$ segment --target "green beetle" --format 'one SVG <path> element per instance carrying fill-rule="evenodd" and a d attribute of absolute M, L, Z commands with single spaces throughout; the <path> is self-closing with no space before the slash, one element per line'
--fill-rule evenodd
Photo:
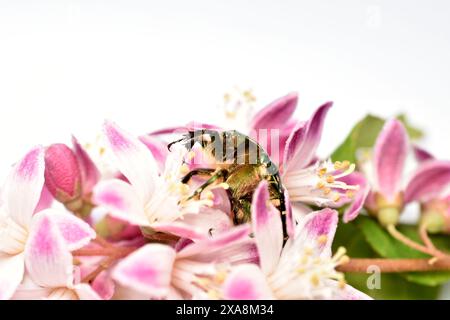
<path fill-rule="evenodd" d="M 191 130 L 180 139 L 169 144 L 169 148 L 176 143 L 181 143 L 190 151 L 196 143 L 201 145 L 204 151 L 215 157 L 218 169 L 201 168 L 192 170 L 182 178 L 182 183 L 188 183 L 193 176 L 200 175 L 209 176 L 208 180 L 193 193 L 190 198 L 198 197 L 208 186 L 222 182 L 227 190 L 232 207 L 234 224 L 241 224 L 251 220 L 251 203 L 254 190 L 262 180 L 267 180 L 269 187 L 270 198 L 273 204 L 280 212 L 285 213 L 286 209 L 284 186 L 282 185 L 278 168 L 271 160 L 268 154 L 259 144 L 249 137 L 236 131 L 221 131 L 206 129 Z"/>

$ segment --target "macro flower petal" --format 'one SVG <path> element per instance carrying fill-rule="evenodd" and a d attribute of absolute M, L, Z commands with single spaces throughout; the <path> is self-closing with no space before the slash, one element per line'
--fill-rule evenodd
<path fill-rule="evenodd" d="M 160 244 L 149 244 L 134 252 L 118 264 L 113 271 L 112 276 L 119 284 L 126 286 L 152 297 L 161 298 L 166 296 L 169 292 L 171 279 L 171 275 L 176 255 L 175 250 L 168 246 Z"/>
<path fill-rule="evenodd" d="M 19 254 L 15 255 L 0 254 L 0 300 L 7 300 L 11 298 L 14 294 L 17 288 L 21 282 L 24 276 L 24 253 Z"/>
<path fill-rule="evenodd" d="M 185 247 L 179 251 L 178 256 L 180 258 L 184 258 L 199 255 L 207 255 L 211 257 L 217 256 L 221 256 L 222 254 L 230 251 L 229 248 L 235 245 L 239 248 L 241 244 L 250 240 L 249 235 L 251 232 L 251 228 L 248 224 L 246 225 L 241 225 L 219 234 L 216 237 L 203 239 L 202 241 L 195 242 Z"/>
<path fill-rule="evenodd" d="M 286 142 L 286 146 L 285 150 L 283 163 L 284 167 L 284 172 L 301 169 L 311 164 L 315 157 L 317 148 L 319 144 L 321 137 L 325 119 L 328 112 L 334 103 L 328 102 L 318 108 L 306 123 L 301 123 L 292 131 L 291 135 Z"/>
<path fill-rule="evenodd" d="M 153 136 L 149 135 L 143 135 L 145 136 L 140 136 L 139 139 L 151 152 L 156 161 L 157 161 L 160 172 L 163 172 L 164 165 L 169 152 L 166 144 L 164 143 L 160 140 Z"/>
<path fill-rule="evenodd" d="M 77 139 L 73 135 L 72 142 L 75 155 L 76 155 L 79 166 L 81 177 L 81 183 L 84 194 L 88 194 L 92 192 L 93 188 L 101 178 L 101 174 L 97 167 L 91 158 L 88 154 L 80 144 Z"/>
<path fill-rule="evenodd" d="M 302 243 L 303 247 L 308 247 L 316 251 L 317 255 L 331 256 L 331 247 L 334 237 L 338 222 L 338 211 L 326 208 L 319 211 L 312 212 L 299 221 L 297 226 L 295 242 Z"/>
<path fill-rule="evenodd" d="M 436 158 L 429 152 L 423 148 L 419 147 L 418 145 L 414 145 L 413 148 L 414 155 L 416 159 L 419 163 L 434 159 Z"/>
<path fill-rule="evenodd" d="M 71 214 L 50 209 L 46 211 L 46 215 L 51 218 L 56 225 L 67 246 L 70 251 L 76 250 L 86 245 L 93 239 L 96 237 L 96 233 L 87 223 Z"/>
<path fill-rule="evenodd" d="M 440 195 L 450 186 L 450 161 L 436 160 L 431 160 L 422 164 L 414 173 L 411 177 L 405 191 L 404 201 L 407 203 L 414 201 L 424 202 Z"/>
<path fill-rule="evenodd" d="M 343 220 L 345 223 L 349 222 L 353 220 L 358 216 L 364 205 L 368 196 L 370 191 L 370 187 L 366 179 L 362 174 L 357 172 L 353 172 L 353 173 L 347 176 L 342 178 L 341 181 L 343 181 L 349 185 L 358 185 L 359 187 L 354 196 L 349 206 L 345 211 L 343 215 Z"/>
<path fill-rule="evenodd" d="M 73 272 L 72 256 L 55 222 L 52 218 L 53 212 L 49 210 L 45 210 L 35 215 L 32 222 L 31 232 L 25 248 L 25 264 L 30 276 L 35 283 L 41 286 L 54 288 L 61 287 L 68 287 L 72 285 L 74 279 Z"/>
<path fill-rule="evenodd" d="M 166 223 L 156 223 L 152 224 L 152 228 L 157 231 L 174 234 L 180 237 L 196 241 L 205 238 L 218 234 L 232 227 L 232 223 L 230 217 L 225 213 L 219 210 L 209 208 L 203 209 L 199 213 L 183 215 L 182 219 L 178 219 L 172 222 Z"/>
<path fill-rule="evenodd" d="M 245 265 L 236 266 L 228 276 L 224 282 L 222 292 L 224 299 L 229 300 L 269 300 L 274 299 L 272 292 L 266 280 L 266 276 L 258 266 L 253 264 L 243 264 Z"/>
<path fill-rule="evenodd" d="M 408 150 L 408 136 L 406 130 L 401 122 L 395 118 L 391 120 L 387 121 L 377 139 L 374 149 L 374 169 L 377 187 L 379 192 L 385 196 L 389 200 L 393 200 L 401 188 L 402 178 L 405 163 Z"/>
<path fill-rule="evenodd" d="M 282 248 L 283 242 L 283 230 L 280 212 L 270 202 L 270 197 L 268 189 L 268 184 L 264 179 L 258 186 L 254 193 L 251 209 L 252 213 L 252 222 L 254 235 L 260 258 L 261 268 L 265 274 L 270 274 L 275 268 L 278 262 Z"/>
<path fill-rule="evenodd" d="M 36 147 L 27 153 L 14 167 L 7 180 L 3 196 L 5 200 L 6 210 L 14 221 L 23 227 L 26 227 L 30 224 L 32 216 L 40 199 L 44 183 L 44 149 L 41 147 Z"/>
<path fill-rule="evenodd" d="M 100 300 L 102 299 L 93 288 L 89 285 L 85 283 L 81 283 L 74 285 L 72 290 L 74 290 L 79 300 Z"/>
<path fill-rule="evenodd" d="M 332 280 L 328 280 L 327 282 L 330 287 L 333 288 L 333 295 L 332 299 L 335 300 L 373 300 L 371 297 L 349 285 L 344 285 L 344 287 L 337 281 Z"/>
<path fill-rule="evenodd" d="M 254 115 L 251 125 L 251 129 L 266 129 L 281 128 L 285 126 L 289 121 L 293 114 L 296 109 L 297 104 L 298 100 L 298 93 L 291 93 L 274 101 L 267 106 L 262 109 Z"/>
<path fill-rule="evenodd" d="M 136 192 L 134 187 L 123 181 L 115 179 L 101 182 L 94 188 L 93 198 L 93 202 L 98 205 L 108 209 L 110 214 L 115 217 L 136 225 L 140 225 L 144 226 L 149 225 L 148 219 L 146 217 L 144 211 L 144 205 Z"/>
<path fill-rule="evenodd" d="M 141 198 L 142 201 L 147 201 L 156 190 L 156 181 L 158 181 L 158 165 L 150 150 L 138 139 L 125 132 L 115 124 L 111 122 L 105 122 L 104 129 L 108 143 L 115 156 L 116 164 L 118 168 L 125 176 L 135 188 Z"/>

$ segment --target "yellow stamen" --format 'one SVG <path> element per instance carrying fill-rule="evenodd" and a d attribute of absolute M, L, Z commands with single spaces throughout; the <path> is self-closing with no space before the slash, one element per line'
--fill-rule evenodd
<path fill-rule="evenodd" d="M 310 278 L 312 284 L 317 287 L 320 283 L 320 280 L 318 275 L 316 274 L 315 274 L 311 276 L 311 280 Z"/>
<path fill-rule="evenodd" d="M 319 236 L 317 240 L 319 244 L 325 244 L 328 240 L 328 236 L 324 234 L 320 236 Z"/>

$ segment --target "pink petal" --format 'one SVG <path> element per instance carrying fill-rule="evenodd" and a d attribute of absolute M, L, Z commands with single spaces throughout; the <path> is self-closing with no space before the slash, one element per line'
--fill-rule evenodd
<path fill-rule="evenodd" d="M 94 188 L 93 199 L 92 199 L 94 203 L 107 209 L 112 216 L 136 225 L 149 226 L 149 222 L 144 213 L 144 205 L 142 201 L 136 193 L 135 188 L 123 181 L 115 179 L 107 181 L 101 182 Z"/>
<path fill-rule="evenodd" d="M 409 145 L 407 133 L 402 123 L 396 119 L 391 119 L 393 120 L 387 121 L 383 129 L 379 135 L 376 142 L 374 152 L 374 169 L 375 175 L 377 182 L 378 190 L 388 199 L 393 201 L 396 195 L 400 190 L 401 186 L 401 181 Z"/>
<path fill-rule="evenodd" d="M 434 159 L 434 157 L 431 153 L 424 149 L 416 145 L 414 145 L 413 148 L 414 154 L 416 159 L 419 163 Z"/>
<path fill-rule="evenodd" d="M 332 106 L 332 102 L 328 102 L 317 109 L 313 115 L 307 123 L 299 123 L 297 127 L 292 132 L 286 143 L 283 163 L 285 167 L 284 172 L 291 170 L 296 170 L 304 168 L 309 165 L 310 165 L 315 156 L 321 137 L 324 124 L 325 118 L 329 110 Z"/>
<path fill-rule="evenodd" d="M 430 160 L 423 163 L 416 171 L 410 179 L 405 192 L 404 202 L 408 203 L 414 201 L 424 202 L 440 195 L 450 186 L 450 161 Z"/>
<path fill-rule="evenodd" d="M 283 230 L 280 212 L 270 203 L 270 197 L 268 189 L 268 184 L 264 179 L 254 192 L 251 210 L 252 212 L 252 222 L 254 235 L 260 258 L 261 268 L 265 274 L 270 274 L 275 268 L 278 262 L 282 248 L 283 242 Z"/>
<path fill-rule="evenodd" d="M 87 223 L 71 214 L 54 210 L 50 211 L 47 211 L 47 215 L 56 225 L 67 246 L 70 251 L 76 250 L 86 245 L 93 239 L 96 237 L 96 233 Z"/>
<path fill-rule="evenodd" d="M 288 191 L 286 189 L 284 192 L 285 196 L 284 203 L 285 201 L 286 209 L 286 230 L 289 237 L 294 237 L 295 235 L 296 221 L 294 215 L 293 209 L 289 199 Z"/>
<path fill-rule="evenodd" d="M 349 285 L 345 285 L 345 287 L 341 288 L 339 283 L 337 281 L 329 280 L 328 283 L 334 290 L 333 299 L 336 300 L 374 300 L 366 294 L 356 289 Z"/>
<path fill-rule="evenodd" d="M 102 299 L 93 288 L 89 285 L 84 283 L 80 283 L 80 284 L 75 285 L 73 289 L 80 300 L 100 300 Z"/>
<path fill-rule="evenodd" d="M 80 170 L 82 185 L 83 192 L 85 195 L 90 193 L 95 185 L 100 180 L 101 176 L 100 172 L 93 161 L 88 154 L 83 148 L 75 137 L 72 137 L 72 142 L 75 154 L 77 158 Z"/>
<path fill-rule="evenodd" d="M 41 147 L 36 147 L 29 152 L 18 164 L 16 164 L 8 178 L 5 188 L 5 193 L 3 194 L 8 214 L 21 226 L 26 227 L 30 224 L 32 216 L 39 201 L 44 183 L 44 149 Z"/>
<path fill-rule="evenodd" d="M 106 122 L 104 127 L 106 136 L 110 146 L 115 156 L 116 163 L 118 168 L 126 177 L 135 188 L 140 195 L 142 201 L 148 200 L 155 191 L 155 183 L 158 179 L 158 165 L 151 152 L 141 141 L 125 132 L 112 122 Z"/>
<path fill-rule="evenodd" d="M 246 264 L 235 267 L 231 273 L 227 277 L 222 289 L 224 299 L 229 300 L 263 300 L 274 299 L 272 292 L 266 281 L 266 277 L 258 266 L 251 264 Z"/>
<path fill-rule="evenodd" d="M 115 290 L 115 285 L 108 271 L 103 271 L 98 275 L 92 283 L 92 288 L 96 293 L 98 295 L 103 299 L 105 300 L 109 300 L 113 297 Z"/>
<path fill-rule="evenodd" d="M 0 254 L 0 300 L 6 300 L 11 299 L 22 280 L 24 276 L 24 255 L 22 254 L 13 255 L 13 256 Z"/>
<path fill-rule="evenodd" d="M 145 136 L 138 137 L 140 141 L 145 144 L 150 151 L 157 162 L 159 167 L 160 172 L 164 172 L 164 166 L 168 154 L 168 150 L 167 145 L 158 139 L 154 137 L 149 135 L 145 135 Z"/>
<path fill-rule="evenodd" d="M 345 182 L 349 185 L 359 185 L 359 190 L 357 191 L 353 200 L 349 207 L 345 210 L 343 217 L 344 222 L 346 223 L 353 220 L 358 216 L 364 205 L 368 196 L 370 191 L 370 187 L 367 181 L 362 173 L 354 172 L 354 173 L 338 180 Z"/>
<path fill-rule="evenodd" d="M 151 297 L 156 297 L 161 298 L 167 295 L 169 292 L 172 270 L 176 255 L 174 249 L 168 246 L 159 244 L 149 244 L 136 251 L 120 262 L 114 270 L 112 276 L 120 284 L 142 293 L 147 294 Z"/>
<path fill-rule="evenodd" d="M 305 247 L 316 249 L 318 254 L 330 256 L 331 254 L 331 247 L 338 222 L 338 211 L 327 208 L 322 210 L 310 213 L 301 220 L 297 226 L 296 239 L 295 238 L 296 243 L 300 243 Z"/>
<path fill-rule="evenodd" d="M 200 240 L 222 232 L 231 228 L 232 224 L 230 217 L 222 211 L 213 209 L 204 209 L 200 212 L 195 214 L 185 214 L 183 218 L 169 223 L 158 223 L 152 224 L 152 228 L 157 231 L 174 234 L 180 237 L 192 240 Z"/>
<path fill-rule="evenodd" d="M 25 249 L 25 263 L 30 276 L 35 283 L 41 286 L 54 288 L 61 287 L 68 287 L 72 285 L 74 279 L 73 274 L 72 256 L 61 235 L 55 222 L 52 220 L 53 212 L 48 209 L 37 214 L 33 217 L 32 228 Z"/>
<path fill-rule="evenodd" d="M 296 108 L 298 100 L 298 96 L 297 93 L 291 93 L 276 100 L 258 112 L 254 117 L 251 124 L 251 128 L 256 130 L 261 129 L 265 129 L 280 128 L 284 127 L 292 116 Z"/>
<path fill-rule="evenodd" d="M 34 213 L 36 213 L 45 209 L 49 208 L 52 204 L 54 200 L 53 196 L 52 195 L 48 190 L 46 186 L 44 184 L 39 201 L 34 211 Z"/>
<path fill-rule="evenodd" d="M 194 243 L 185 247 L 178 253 L 178 257 L 181 258 L 202 254 L 206 254 L 213 258 L 218 251 L 222 251 L 227 249 L 227 248 L 236 244 L 240 244 L 249 240 L 249 236 L 251 229 L 249 225 L 240 225 L 242 226 L 235 227 L 212 238 L 206 238 L 200 241 Z"/>

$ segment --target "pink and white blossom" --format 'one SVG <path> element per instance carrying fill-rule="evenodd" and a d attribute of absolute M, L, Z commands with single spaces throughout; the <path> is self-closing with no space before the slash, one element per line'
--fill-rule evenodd
<path fill-rule="evenodd" d="M 44 148 L 36 147 L 26 154 L 24 158 L 16 164 L 12 170 L 2 193 L 3 201 L 0 210 L 0 299 L 10 299 L 25 276 L 25 265 L 28 271 L 34 268 L 34 261 L 32 257 L 34 252 L 41 252 L 50 249 L 51 242 L 45 240 L 45 233 L 39 233 L 51 219 L 69 250 L 74 250 L 86 244 L 95 236 L 93 230 L 84 222 L 65 212 L 54 211 L 50 209 L 34 213 L 40 199 L 44 183 Z"/>
<path fill-rule="evenodd" d="M 255 192 L 252 208 L 252 222 L 254 235 L 260 259 L 260 266 L 249 264 L 238 266 L 227 276 L 222 289 L 223 298 L 251 300 L 260 299 L 368 299 L 368 296 L 345 284 L 343 275 L 335 270 L 336 267 L 347 260 L 344 249 L 340 249 L 333 257 L 331 253 L 331 246 L 338 221 L 338 213 L 330 208 L 308 214 L 302 218 L 297 223 L 291 218 L 287 218 L 289 238 L 283 246 L 283 232 L 280 214 L 273 205 L 268 202 L 269 196 L 266 182 L 262 182 Z M 289 211 L 288 216 L 293 214 Z"/>

